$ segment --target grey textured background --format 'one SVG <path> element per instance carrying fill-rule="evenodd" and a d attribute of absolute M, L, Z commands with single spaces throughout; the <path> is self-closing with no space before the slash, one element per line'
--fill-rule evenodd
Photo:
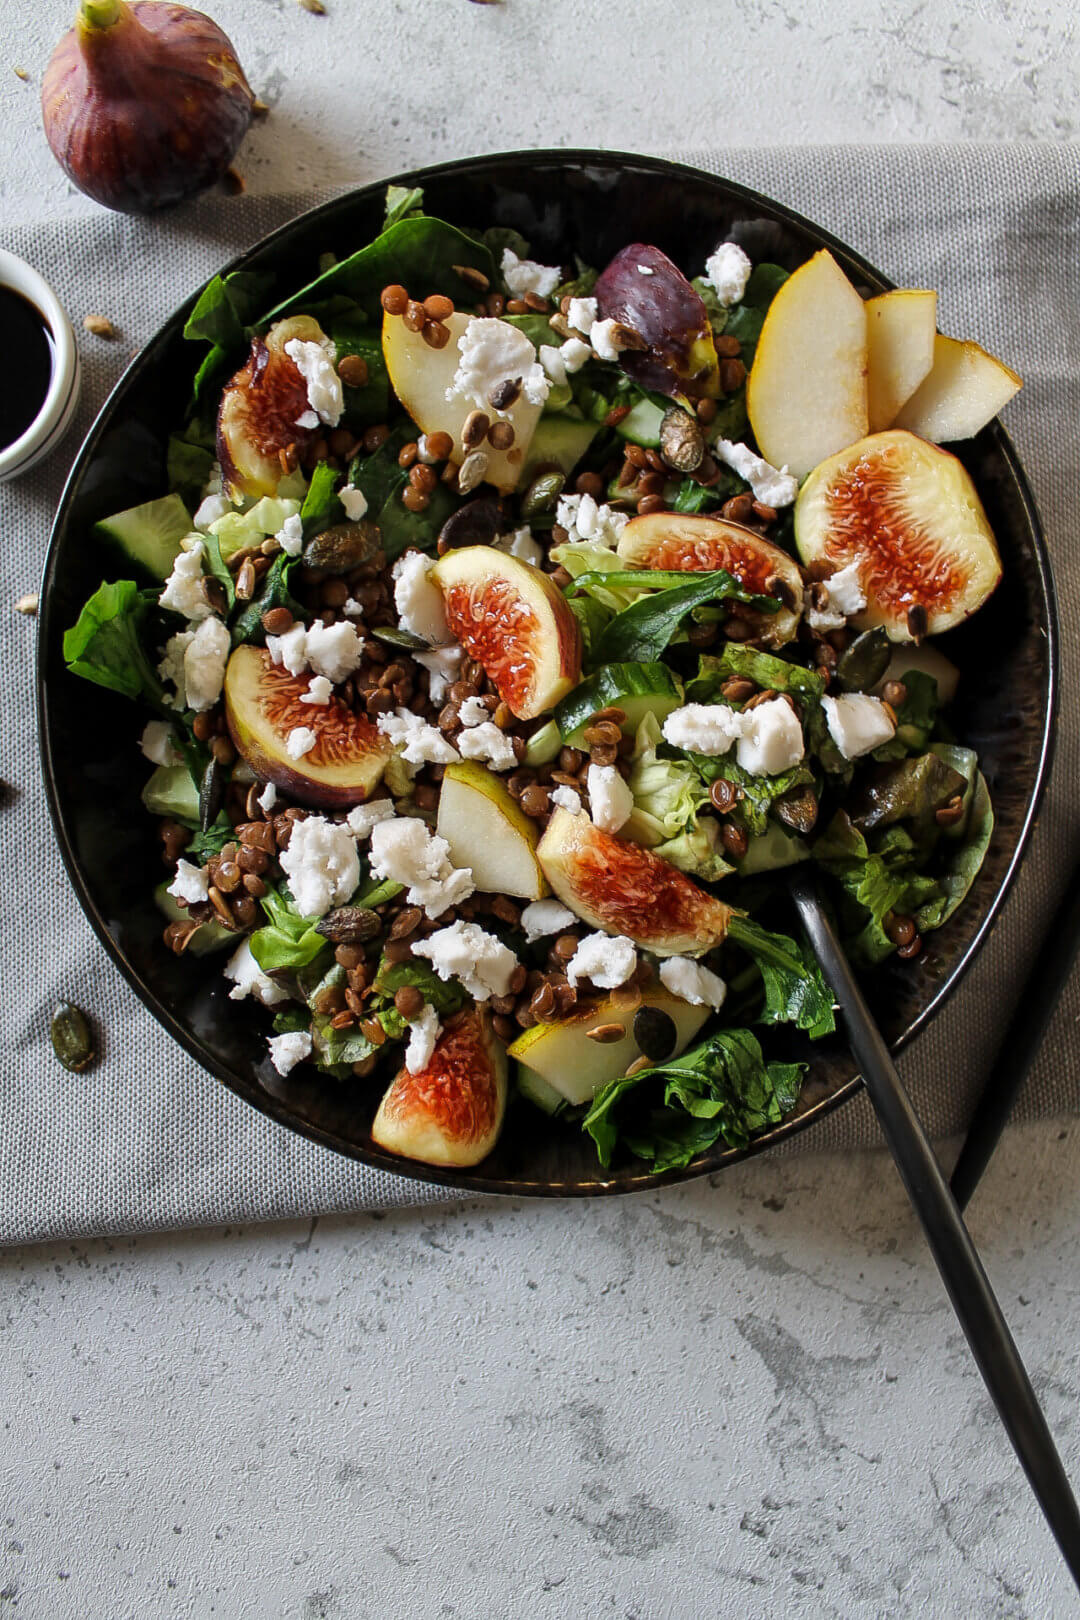
<path fill-rule="evenodd" d="M 0 1614 L 359 1617 L 369 1615 L 1062 1615 L 1074 1612 L 1068 1586 L 990 1413 L 886 1160 L 833 1154 L 750 1164 L 710 1185 L 600 1207 L 483 1205 L 199 1234 L 60 1245 L 5 1254 L 6 1308 L 0 1332 L 4 1448 Z M 1064 1 L 893 11 L 881 5 L 715 7 L 595 4 L 337 4 L 320 20 L 284 0 L 222 0 L 215 8 L 276 115 L 254 134 L 241 166 L 262 193 L 343 182 L 459 152 L 558 140 L 657 149 L 809 140 L 1064 139 L 1075 133 L 1080 53 Z M 973 1224 L 1069 1461 L 1076 1467 L 1076 1132 L 1040 1123 L 1011 1132 L 973 1209 Z M 0 159 L 0 225 L 85 214 L 36 136 L 35 85 L 0 75 L 7 157 Z M 5 20 L 5 57 L 36 77 L 68 8 L 53 1 Z M 1031 319 L 1063 334 L 1069 331 L 1061 311 L 1032 306 Z"/>

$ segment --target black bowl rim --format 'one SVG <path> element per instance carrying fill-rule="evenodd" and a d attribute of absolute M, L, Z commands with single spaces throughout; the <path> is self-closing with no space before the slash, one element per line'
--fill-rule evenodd
<path fill-rule="evenodd" d="M 84 467 L 108 427 L 114 407 L 134 377 L 150 365 L 194 307 L 201 288 L 185 298 L 127 366 L 94 418 L 66 480 L 51 530 L 42 573 L 35 682 L 40 754 L 50 816 L 66 871 L 93 930 L 131 988 L 154 1017 L 207 1073 L 280 1125 L 345 1157 L 411 1180 L 445 1186 L 466 1195 L 483 1194 L 538 1197 L 593 1197 L 650 1190 L 712 1174 L 739 1160 L 754 1156 L 805 1130 L 851 1100 L 864 1086 L 859 1074 L 816 1103 L 738 1150 L 728 1149 L 681 1169 L 657 1175 L 644 1170 L 584 1183 L 485 1178 L 466 1171 L 419 1164 L 383 1153 L 372 1144 L 361 1148 L 294 1116 L 280 1100 L 217 1062 L 148 986 L 115 940 L 88 887 L 65 821 L 53 767 L 45 677 L 46 650 L 52 633 L 51 587 L 68 506 Z M 287 234 L 347 208 L 359 197 L 372 197 L 389 185 L 418 186 L 442 176 L 501 165 L 522 170 L 537 163 L 606 166 L 630 165 L 670 177 L 683 176 L 715 186 L 759 213 L 807 232 L 860 271 L 870 283 L 886 291 L 895 285 L 864 257 L 806 216 L 744 185 L 679 162 L 643 154 L 587 148 L 559 147 L 478 154 L 381 178 L 315 205 L 268 233 L 220 268 L 218 275 L 231 272 Z M 1044 721 L 1034 784 L 1013 854 L 980 927 L 937 992 L 890 1047 L 894 1055 L 904 1049 L 945 1006 L 983 946 L 1012 887 L 1030 842 L 1052 764 L 1060 677 L 1060 637 L 1056 591 L 1042 523 L 1032 490 L 1011 440 L 996 418 L 988 430 L 1014 484 L 1028 523 L 1046 622 L 1047 656 Z"/>

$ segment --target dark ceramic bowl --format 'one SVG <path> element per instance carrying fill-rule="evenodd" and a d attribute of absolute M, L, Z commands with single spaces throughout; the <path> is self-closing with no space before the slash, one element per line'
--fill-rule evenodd
<path fill-rule="evenodd" d="M 175 314 L 135 360 L 105 406 L 79 454 L 58 512 L 44 572 L 39 639 L 39 701 L 42 756 L 51 810 L 67 869 L 95 931 L 151 1014 L 212 1074 L 280 1123 L 344 1154 L 391 1171 L 471 1190 L 554 1195 L 589 1195 L 643 1188 L 715 1170 L 743 1155 L 717 1148 L 678 1173 L 657 1179 L 630 1161 L 604 1172 L 579 1130 L 545 1123 L 528 1104 L 512 1105 L 496 1152 L 472 1171 L 437 1170 L 392 1158 L 373 1146 L 368 1129 L 377 1097 L 361 1084 L 345 1087 L 303 1066 L 282 1080 L 267 1061 L 265 1010 L 227 1000 L 220 959 L 175 958 L 161 944 L 162 920 L 150 893 L 162 874 L 156 828 L 139 803 L 146 766 L 133 742 L 144 720 L 128 703 L 65 672 L 61 640 L 88 595 L 117 568 L 90 536 L 93 521 L 164 491 L 166 438 L 181 417 L 191 377 L 192 351 L 180 335 L 194 298 Z M 977 749 L 993 795 L 997 821 L 990 851 L 969 900 L 915 962 L 879 972 L 867 988 L 889 1041 L 898 1050 L 938 1012 L 978 950 L 1016 874 L 1037 808 L 1050 757 L 1058 634 L 1050 569 L 1030 491 L 1007 434 L 995 423 L 959 451 L 981 494 L 1004 557 L 1005 582 L 975 619 L 940 642 L 964 673 L 954 717 L 959 735 Z M 477 158 L 398 177 L 401 184 L 424 186 L 428 211 L 465 226 L 508 225 L 521 231 L 545 263 L 577 254 L 599 266 L 631 238 L 655 242 L 682 266 L 700 264 L 718 241 L 734 236 L 752 255 L 793 268 L 826 245 L 863 293 L 877 293 L 890 286 L 865 260 L 799 216 L 744 188 L 668 162 L 619 154 L 553 151 Z M 321 252 L 349 253 L 380 229 L 386 182 L 381 181 L 312 211 L 274 233 L 232 266 L 274 271 L 283 290 L 312 278 Z M 799 1111 L 748 1149 L 757 1153 L 849 1100 L 861 1085 L 847 1050 L 837 1041 L 818 1045 Z"/>

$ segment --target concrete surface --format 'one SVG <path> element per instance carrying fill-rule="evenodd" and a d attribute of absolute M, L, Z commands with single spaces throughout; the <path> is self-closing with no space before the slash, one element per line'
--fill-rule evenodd
<path fill-rule="evenodd" d="M 224 1616 L 228 1620 L 411 1620 L 415 1617 L 920 1616 L 1039 1620 L 1076 1613 L 1075 1597 L 999 1430 L 887 1160 L 870 1155 L 755 1161 L 710 1184 L 599 1206 L 491 1203 L 382 1217 L 32 1249 L 0 1255 L 0 1617 L 45 1620 Z M 742 141 L 1068 138 L 1077 132 L 1080 49 L 1066 0 L 890 5 L 874 0 L 633 3 L 329 0 L 322 18 L 287 0 L 213 0 L 272 116 L 249 140 L 241 165 L 251 186 L 268 190 L 353 179 L 467 151 L 561 141 L 658 150 Z M 973 1226 L 1073 1472 L 1080 1473 L 1077 1357 L 1080 1131 L 1042 1124 L 1010 1133 L 973 1208 Z M 0 222 L 89 208 L 56 170 L 37 129 L 37 89 L 49 44 L 68 21 L 68 0 L 6 1 L 0 71 Z"/>

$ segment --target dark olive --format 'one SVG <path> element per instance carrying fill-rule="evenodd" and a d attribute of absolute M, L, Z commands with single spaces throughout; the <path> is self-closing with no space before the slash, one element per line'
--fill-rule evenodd
<path fill-rule="evenodd" d="M 226 770 L 216 758 L 211 759 L 204 772 L 200 788 L 199 803 L 201 829 L 205 833 L 216 819 L 222 806 L 227 776 Z"/>
<path fill-rule="evenodd" d="M 303 562 L 306 568 L 318 574 L 344 574 L 370 562 L 381 548 L 381 535 L 377 525 L 366 520 L 344 522 L 334 525 L 315 536 L 308 542 L 303 551 Z"/>
<path fill-rule="evenodd" d="M 557 468 L 546 468 L 536 474 L 521 499 L 520 506 L 521 518 L 528 520 L 554 509 L 565 486 L 566 480 L 565 474 Z"/>
<path fill-rule="evenodd" d="M 775 811 L 779 820 L 794 831 L 806 834 L 812 831 L 817 821 L 819 808 L 816 796 L 810 786 L 804 786 L 781 797 L 775 803 Z"/>
<path fill-rule="evenodd" d="M 653 1062 L 662 1062 L 671 1056 L 677 1043 L 677 1031 L 673 1019 L 663 1010 L 646 1006 L 640 1008 L 635 1015 L 633 1023 L 633 1036 L 641 1052 Z"/>
<path fill-rule="evenodd" d="M 507 519 L 503 503 L 496 495 L 486 495 L 467 502 L 453 512 L 443 525 L 438 537 L 438 548 L 440 555 L 448 550 L 477 545 L 491 545 Z"/>
<path fill-rule="evenodd" d="M 691 473 L 698 468 L 705 454 L 705 441 L 703 431 L 699 420 L 678 406 L 672 406 L 666 412 L 662 420 L 659 434 L 660 454 L 664 462 L 674 470 L 684 473 Z"/>
<path fill-rule="evenodd" d="M 382 929 L 382 922 L 375 912 L 361 906 L 344 906 L 327 913 L 316 925 L 316 932 L 336 944 L 352 944 L 363 943 L 374 938 Z"/>
<path fill-rule="evenodd" d="M 55 1054 L 64 1067 L 73 1072 L 79 1072 L 87 1067 L 94 1057 L 94 1044 L 88 1020 L 81 1010 L 71 1004 L 59 1004 L 50 1025 L 50 1037 Z"/>
<path fill-rule="evenodd" d="M 878 626 L 857 636 L 839 657 L 836 668 L 836 680 L 842 690 L 850 692 L 867 692 L 882 679 L 891 659 L 891 643 L 884 627 Z"/>

